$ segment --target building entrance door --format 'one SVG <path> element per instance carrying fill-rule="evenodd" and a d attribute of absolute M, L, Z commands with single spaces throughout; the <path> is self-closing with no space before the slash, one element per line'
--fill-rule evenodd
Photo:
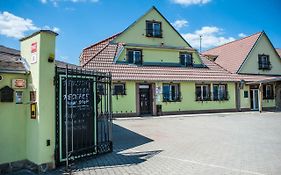
<path fill-rule="evenodd" d="M 251 109 L 254 110 L 259 110 L 259 90 L 257 89 L 251 89 L 250 93 L 251 105 Z"/>
<path fill-rule="evenodd" d="M 139 85 L 139 97 L 140 113 L 142 115 L 148 115 L 152 114 L 151 95 L 151 86 L 147 84 L 143 85 Z"/>

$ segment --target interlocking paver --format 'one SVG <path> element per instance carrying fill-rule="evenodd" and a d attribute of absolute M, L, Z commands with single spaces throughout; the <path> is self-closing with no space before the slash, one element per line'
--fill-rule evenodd
<path fill-rule="evenodd" d="M 261 114 L 257 112 L 248 112 L 246 113 L 214 114 L 206 115 L 196 115 L 196 117 L 189 117 L 194 115 L 176 117 L 162 117 L 121 120 L 114 120 L 113 137 L 114 135 L 114 152 L 96 157 L 83 162 L 78 162 L 73 170 L 75 174 L 114 175 L 281 175 L 281 113 L 266 112 Z M 46 173 L 49 174 L 62 174 L 57 170 Z"/>

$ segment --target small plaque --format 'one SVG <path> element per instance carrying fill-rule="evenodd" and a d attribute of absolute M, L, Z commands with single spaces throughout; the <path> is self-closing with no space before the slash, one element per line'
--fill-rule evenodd
<path fill-rule="evenodd" d="M 35 101 L 36 103 L 36 91 L 30 91 L 30 102 L 34 103 Z"/>
<path fill-rule="evenodd" d="M 21 91 L 16 91 L 16 104 L 22 104 L 23 102 L 23 92 Z"/>
<path fill-rule="evenodd" d="M 12 82 L 12 88 L 26 88 L 26 80 L 24 79 L 13 79 Z"/>
<path fill-rule="evenodd" d="M 31 53 L 36 53 L 37 51 L 37 42 L 35 42 L 31 44 Z"/>
<path fill-rule="evenodd" d="M 35 53 L 33 53 L 31 57 L 31 64 L 33 64 L 37 62 L 37 54 Z"/>

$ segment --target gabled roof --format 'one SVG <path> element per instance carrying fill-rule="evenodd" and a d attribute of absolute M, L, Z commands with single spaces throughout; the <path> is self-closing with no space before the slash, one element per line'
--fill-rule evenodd
<path fill-rule="evenodd" d="M 112 79 L 116 81 L 134 80 L 135 81 L 197 81 L 204 82 L 202 81 L 233 82 L 237 82 L 243 79 L 248 82 L 251 81 L 255 81 L 269 79 L 274 77 L 258 76 L 252 76 L 233 74 L 224 69 L 217 64 L 203 57 L 202 58 L 203 63 L 208 67 L 201 68 L 187 67 L 171 67 L 149 66 L 140 66 L 127 64 L 115 63 L 114 59 L 117 54 L 122 47 L 122 44 L 114 44 L 110 42 L 117 36 L 115 35 L 99 43 L 84 49 L 80 57 L 80 60 L 83 68 L 92 69 L 96 71 L 105 72 L 112 72 Z"/>
<path fill-rule="evenodd" d="M 254 46 L 259 38 L 264 32 L 259 32 L 257 33 L 252 35 L 244 38 L 239 39 L 211 49 L 206 51 L 201 54 L 204 55 L 208 55 L 217 56 L 217 57 L 214 62 L 226 69 L 232 73 L 237 73 L 237 72 L 243 63 Z"/>
<path fill-rule="evenodd" d="M 140 17 L 134 22 L 130 25 L 123 31 L 119 33 L 121 35 L 125 33 L 131 28 L 139 21 L 143 19 L 142 18 L 152 11 L 155 10 L 165 21 L 174 31 L 179 37 L 180 38 L 191 48 L 193 47 L 183 38 L 183 37 L 165 17 L 155 6 L 152 6 L 149 10 Z"/>
<path fill-rule="evenodd" d="M 22 61 L 21 60 L 20 51 L 15 49 L 9 48 L 2 45 L 0 45 L 0 72 L 13 73 L 26 73 L 26 70 Z"/>
<path fill-rule="evenodd" d="M 281 59 L 281 48 L 276 48 L 276 50 L 280 57 Z"/>

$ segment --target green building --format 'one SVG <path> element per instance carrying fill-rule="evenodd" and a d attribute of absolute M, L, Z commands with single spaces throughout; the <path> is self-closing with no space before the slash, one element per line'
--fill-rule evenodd
<path fill-rule="evenodd" d="M 111 132 L 111 95 L 108 90 L 102 97 L 97 97 L 96 85 L 100 81 L 109 88 L 111 84 L 111 79 L 110 74 L 82 70 L 79 66 L 69 64 L 55 60 L 55 42 L 57 33 L 49 30 L 41 30 L 20 40 L 20 51 L 2 46 L 0 46 L 0 154 L 0 174 L 16 170 L 20 168 L 30 168 L 39 172 L 45 171 L 70 160 L 76 159 L 101 153 L 112 151 Z"/>
<path fill-rule="evenodd" d="M 280 106 L 280 88 L 281 60 L 279 56 L 264 32 L 253 35 L 210 50 L 205 52 L 201 55 L 185 41 L 182 37 L 159 11 L 153 6 L 149 11 L 142 16 L 122 32 L 108 38 L 84 49 L 80 56 L 80 66 L 88 69 L 92 69 L 104 72 L 111 72 L 113 81 L 113 110 L 114 116 L 135 116 L 192 113 L 229 111 L 261 110 L 274 109 Z M 100 93 L 104 90 L 103 85 L 99 85 Z"/>

